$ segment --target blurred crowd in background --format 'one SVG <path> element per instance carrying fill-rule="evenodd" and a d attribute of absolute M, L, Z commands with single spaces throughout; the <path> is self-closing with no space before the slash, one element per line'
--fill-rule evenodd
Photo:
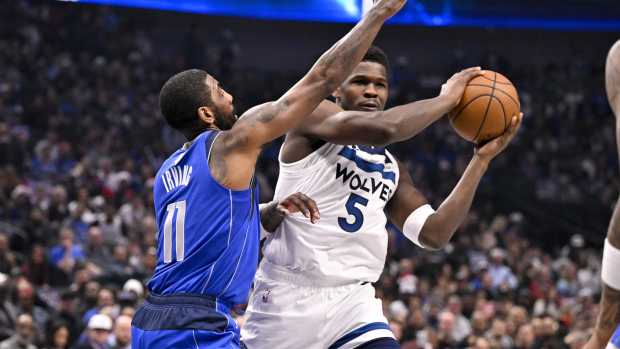
<path fill-rule="evenodd" d="M 131 317 L 146 295 L 146 284 L 156 263 L 156 231 L 152 195 L 153 175 L 164 158 L 183 142 L 180 136 L 165 126 L 158 109 L 158 90 L 168 77 L 199 62 L 235 95 L 238 111 L 278 96 L 300 76 L 298 72 L 273 73 L 242 68 L 236 62 L 244 50 L 235 40 L 234 28 L 210 34 L 208 48 L 197 50 L 195 44 L 204 38 L 180 30 L 178 46 L 168 52 L 147 28 L 133 25 L 122 9 L 15 0 L 0 6 L 0 269 L 0 348 L 129 348 Z M 447 248 L 439 252 L 422 252 L 391 227 L 390 246 L 385 271 L 376 286 L 394 333 L 405 348 L 578 348 L 587 338 L 595 318 L 600 288 L 599 273 L 602 241 L 607 221 L 617 196 L 617 159 L 612 120 L 602 84 L 604 62 L 575 57 L 523 66 L 497 55 L 455 52 L 453 64 L 434 75 L 415 74 L 415 61 L 405 52 L 390 52 L 393 69 L 390 105 L 433 96 L 452 73 L 476 61 L 485 68 L 501 71 L 517 83 L 526 119 L 517 140 L 491 165 L 467 221 Z M 412 140 L 391 147 L 399 159 L 408 165 L 417 187 L 437 206 L 455 185 L 473 152 L 472 146 L 458 137 L 444 119 Z M 270 201 L 278 171 L 278 141 L 265 149 L 258 168 L 263 201 Z M 590 211 L 597 219 L 589 225 L 575 219 Z"/>

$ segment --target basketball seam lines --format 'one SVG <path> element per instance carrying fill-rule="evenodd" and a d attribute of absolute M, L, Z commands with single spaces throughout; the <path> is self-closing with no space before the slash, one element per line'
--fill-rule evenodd
<path fill-rule="evenodd" d="M 473 141 L 476 141 L 479 136 L 482 129 L 486 121 L 488 114 L 489 109 L 494 97 L 495 86 L 496 84 L 496 79 L 497 73 L 495 73 L 493 83 L 491 94 L 489 97 L 489 101 L 487 105 L 483 119 L 477 132 L 475 138 L 474 136 Z"/>
<path fill-rule="evenodd" d="M 464 110 L 472 103 L 476 100 L 482 97 L 487 96 L 491 96 L 491 94 L 481 94 L 483 95 L 479 95 L 473 98 L 464 105 L 455 115 L 452 119 L 452 122 L 455 122 Z"/>
<path fill-rule="evenodd" d="M 505 133 L 508 129 L 508 124 L 506 118 L 506 114 L 505 109 L 503 105 L 503 104 L 500 99 L 494 96 L 492 97 L 497 100 L 500 105 L 502 109 L 504 124 L 504 131 Z"/>
<path fill-rule="evenodd" d="M 496 91 L 500 92 L 511 99 L 516 105 L 520 110 L 520 103 L 511 96 L 510 94 L 503 90 L 498 88 L 495 88 L 495 92 Z M 468 86 L 487 87 L 491 87 L 492 89 L 492 86 L 481 84 L 468 84 Z"/>
<path fill-rule="evenodd" d="M 497 74 L 498 73 L 494 73 L 494 80 L 492 80 L 489 78 L 483 75 L 479 76 L 482 78 L 491 81 L 493 81 L 495 85 L 495 83 L 502 85 L 511 85 L 511 83 L 507 82 L 499 82 L 496 80 Z"/>

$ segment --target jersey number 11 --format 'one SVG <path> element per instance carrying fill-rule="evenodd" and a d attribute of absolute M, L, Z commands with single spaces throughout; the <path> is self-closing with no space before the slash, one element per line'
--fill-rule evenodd
<path fill-rule="evenodd" d="M 167 206 L 167 212 L 164 225 L 164 263 L 168 263 L 172 262 L 172 237 L 173 229 L 172 225 L 174 217 L 176 213 L 176 223 L 175 227 L 176 233 L 176 261 L 182 261 L 184 258 L 184 231 L 186 207 L 186 200 L 172 203 Z"/>

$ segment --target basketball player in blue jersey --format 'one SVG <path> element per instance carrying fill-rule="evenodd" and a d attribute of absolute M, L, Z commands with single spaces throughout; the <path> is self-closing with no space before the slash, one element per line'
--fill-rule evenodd
<path fill-rule="evenodd" d="M 167 122 L 186 136 L 188 142 L 165 161 L 157 173 L 154 188 L 154 200 L 158 230 L 158 260 L 154 274 L 148 285 L 150 295 L 135 315 L 132 325 L 132 348 L 240 348 L 239 329 L 229 312 L 234 305 L 246 302 L 258 262 L 259 226 L 258 192 L 254 180 L 255 163 L 263 145 L 280 136 L 303 120 L 348 76 L 365 54 L 384 22 L 403 7 L 406 0 L 379 0 L 352 30 L 323 55 L 303 78 L 279 99 L 250 109 L 238 121 L 233 111 L 233 97 L 221 88 L 214 77 L 201 70 L 188 70 L 171 77 L 164 85 L 160 93 L 160 108 Z"/>
<path fill-rule="evenodd" d="M 600 306 L 599 315 L 592 336 L 583 348 L 588 349 L 620 349 L 620 202 L 617 202 L 610 222 L 604 247 L 602 266 L 603 291 Z M 620 40 L 611 49 L 608 55 L 606 65 L 606 88 L 609 102 L 616 119 L 616 138 L 619 147 L 618 151 L 620 155 L 620 121 L 618 117 L 620 113 Z"/>
<path fill-rule="evenodd" d="M 408 170 L 383 146 L 410 138 L 457 106 L 468 80 L 480 74 L 480 68 L 470 68 L 456 74 L 445 83 L 438 97 L 384 110 L 388 95 L 389 60 L 381 50 L 373 47 L 335 93 L 336 103 L 325 101 L 308 117 L 288 132 L 280 153 L 280 173 L 274 196 L 277 200 L 299 190 L 314 199 L 321 212 L 321 221 L 314 225 L 308 224 L 297 214 L 288 215 L 272 234 L 268 235 L 242 333 L 243 340 L 250 349 L 271 348 L 353 348 L 376 349 L 399 348 L 383 314 L 381 301 L 375 298 L 375 291 L 371 283 L 377 281 L 384 267 L 387 248 L 386 224 L 388 219 L 416 244 L 427 249 L 438 249 L 446 245 L 469 211 L 478 184 L 493 158 L 507 146 L 519 127 L 522 115 L 515 115 L 505 134 L 477 148 L 468 167 L 452 192 L 435 212 L 426 199 L 414 186 Z"/>

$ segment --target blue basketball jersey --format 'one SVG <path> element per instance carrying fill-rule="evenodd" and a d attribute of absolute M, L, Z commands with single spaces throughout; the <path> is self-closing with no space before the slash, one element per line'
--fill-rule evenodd
<path fill-rule="evenodd" d="M 148 284 L 149 291 L 157 295 L 191 294 L 215 297 L 218 301 L 231 305 L 245 303 L 256 271 L 258 259 L 259 231 L 258 190 L 253 181 L 249 189 L 236 191 L 223 187 L 212 177 L 208 162 L 211 146 L 217 135 L 217 131 L 205 131 L 189 145 L 178 150 L 165 161 L 157 173 L 154 188 L 154 202 L 158 227 L 157 264 L 153 277 Z"/>
<path fill-rule="evenodd" d="M 616 348 L 620 349 L 620 323 L 612 336 L 610 342 L 608 346 L 608 348 Z"/>

